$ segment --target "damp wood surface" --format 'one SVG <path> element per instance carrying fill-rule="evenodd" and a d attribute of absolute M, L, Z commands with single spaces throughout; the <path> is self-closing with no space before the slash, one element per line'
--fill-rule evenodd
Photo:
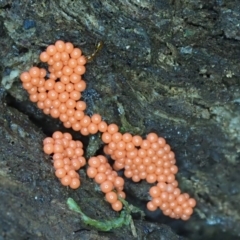
<path fill-rule="evenodd" d="M 227 239 L 238 239 L 240 234 L 240 209 L 239 205 L 240 193 L 239 157 L 240 145 L 240 27 L 240 8 L 237 0 L 208 1 L 204 0 L 161 1 L 109 1 L 38 1 L 2 0 L 0 4 L 0 72 L 1 79 L 0 94 L 0 134 L 1 138 L 0 155 L 0 239 L 54 239 L 133 239 L 129 226 L 106 233 L 102 233 L 90 228 L 72 235 L 73 231 L 87 228 L 80 221 L 77 215 L 67 209 L 66 203 L 67 197 L 73 197 L 87 214 L 94 218 L 107 220 L 118 216 L 104 200 L 102 194 L 96 190 L 96 186 L 81 169 L 82 186 L 75 191 L 62 187 L 54 176 L 50 158 L 42 152 L 42 139 L 55 131 L 63 128 L 60 122 L 44 115 L 28 98 L 20 83 L 19 74 L 34 65 L 40 66 L 38 56 L 47 46 L 59 39 L 72 42 L 76 47 L 80 47 L 85 55 L 92 54 L 98 42 L 103 41 L 104 45 L 92 62 L 88 63 L 84 79 L 88 84 L 82 98 L 87 102 L 87 114 L 100 113 L 108 123 L 117 123 L 123 131 L 144 136 L 152 131 L 165 138 L 175 152 L 179 171 L 177 177 L 181 189 L 197 199 L 197 206 L 194 214 L 188 222 L 177 221 L 164 217 L 160 212 L 152 213 L 146 212 L 147 220 L 134 219 L 139 239 Z M 127 179 L 125 187 L 132 203 L 144 210 L 148 197 L 149 186 L 146 182 L 134 183 Z M 83 141 L 85 145 L 93 143 L 87 138 L 83 138 L 77 132 L 73 136 Z"/>

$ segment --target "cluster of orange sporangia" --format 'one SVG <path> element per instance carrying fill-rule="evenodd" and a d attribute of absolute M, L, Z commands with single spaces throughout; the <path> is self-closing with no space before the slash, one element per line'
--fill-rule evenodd
<path fill-rule="evenodd" d="M 100 184 L 100 188 L 103 193 L 105 193 L 106 202 L 107 201 L 111 204 L 112 208 L 116 211 L 120 211 L 122 208 L 122 202 L 118 200 L 118 196 L 119 196 L 124 199 L 125 197 L 125 193 L 123 192 L 124 184 L 124 180 L 122 177 L 118 176 L 117 172 L 113 170 L 111 166 L 108 162 L 106 157 L 101 155 L 99 155 L 95 157 L 91 157 L 88 161 L 89 166 L 87 170 L 87 174 L 89 178 L 94 178 L 95 182 L 99 184 Z"/>
<path fill-rule="evenodd" d="M 64 133 L 57 131 L 53 133 L 52 137 L 48 137 L 44 139 L 43 144 L 43 149 L 46 154 L 53 154 L 52 158 L 53 160 L 53 165 L 55 169 L 55 173 L 56 177 L 60 179 L 62 185 L 67 186 L 73 189 L 77 189 L 80 185 L 80 179 L 79 175 L 77 171 L 82 167 L 86 165 L 86 160 L 83 156 L 84 151 L 83 150 L 83 145 L 81 141 L 76 141 L 72 140 L 72 135 L 68 133 Z"/>
<path fill-rule="evenodd" d="M 29 71 L 21 74 L 20 78 L 23 84 L 23 88 L 27 90 L 30 95 L 30 100 L 37 103 L 38 108 L 42 109 L 45 114 L 49 114 L 54 118 L 59 118 L 63 123 L 66 128 L 71 128 L 76 131 L 80 131 L 82 135 L 94 134 L 105 129 L 107 125 L 101 118 L 100 114 L 94 114 L 91 118 L 83 112 L 86 108 L 86 102 L 78 100 L 81 98 L 81 92 L 85 90 L 86 84 L 84 80 L 82 80 L 81 75 L 85 73 L 85 69 L 86 59 L 79 48 L 74 48 L 72 43 L 65 43 L 62 41 L 58 41 L 54 44 L 47 47 L 46 51 L 41 53 L 40 60 L 48 63 L 48 75 L 45 69 L 36 67 L 32 67 Z"/>
<path fill-rule="evenodd" d="M 129 133 L 121 134 L 118 130 L 118 126 L 114 124 L 109 124 L 107 131 L 102 134 L 102 141 L 107 144 L 104 148 L 104 153 L 110 155 L 114 162 L 113 167 L 116 171 L 124 169 L 124 175 L 128 178 L 132 178 L 133 182 L 138 182 L 141 180 L 146 180 L 147 182 L 152 184 L 157 182 L 157 186 L 152 187 L 149 192 L 152 199 L 147 205 L 147 208 L 151 211 L 155 211 L 158 207 L 162 210 L 164 214 L 173 218 L 187 220 L 191 215 L 197 202 L 186 193 L 181 194 L 175 175 L 178 171 L 176 164 L 175 155 L 168 144 L 166 143 L 165 139 L 154 133 L 149 133 L 145 139 L 142 139 L 141 136 L 133 136 Z"/>
<path fill-rule="evenodd" d="M 46 51 L 41 53 L 40 60 L 48 64 L 48 73 L 44 68 L 33 67 L 27 72 L 22 73 L 20 77 L 23 83 L 23 87 L 27 90 L 30 95 L 30 100 L 37 103 L 38 108 L 43 109 L 45 114 L 49 114 L 54 118 L 59 118 L 63 123 L 66 128 L 71 128 L 86 136 L 90 134 L 102 133 L 102 141 L 106 144 L 104 148 L 104 153 L 111 156 L 114 161 L 113 168 L 108 163 L 106 157 L 102 156 L 91 157 L 88 161 L 87 175 L 95 180 L 100 186 L 101 190 L 105 193 L 106 200 L 111 203 L 114 210 L 119 211 L 123 208 L 118 196 L 125 198 L 124 187 L 124 180 L 117 175 L 116 171 L 124 168 L 124 174 L 127 178 L 131 178 L 135 183 L 145 179 L 149 184 L 157 183 L 157 185 L 152 187 L 149 192 L 152 199 L 146 206 L 151 211 L 155 211 L 158 207 L 162 210 L 164 214 L 173 218 L 187 220 L 191 215 L 197 202 L 186 193 L 181 193 L 174 175 L 178 172 L 174 153 L 163 137 L 159 137 L 154 133 L 149 133 L 145 139 L 137 135 L 134 136 L 129 133 L 119 133 L 119 127 L 115 124 L 108 124 L 103 120 L 99 114 L 94 114 L 90 117 L 83 112 L 86 108 L 86 103 L 80 100 L 82 91 L 86 89 L 86 83 L 81 77 L 85 72 L 86 57 L 82 55 L 81 49 L 76 48 L 69 42 L 58 41 L 54 44 L 47 47 Z M 76 172 L 79 168 L 85 165 L 85 159 L 83 156 L 82 143 L 79 141 L 73 141 L 69 134 L 65 133 L 55 132 L 52 137 L 44 139 L 44 152 L 48 154 L 53 154 L 53 163 L 56 170 L 56 175 L 61 181 L 63 185 L 75 188 L 80 185 L 80 181 L 79 176 Z"/>

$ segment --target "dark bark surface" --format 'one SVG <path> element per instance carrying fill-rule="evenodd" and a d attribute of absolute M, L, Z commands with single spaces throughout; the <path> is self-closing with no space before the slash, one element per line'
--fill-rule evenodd
<path fill-rule="evenodd" d="M 139 239 L 179 239 L 183 236 L 190 239 L 240 239 L 240 184 L 239 166 L 240 138 L 240 62 L 240 9 L 238 1 L 196 0 L 169 1 L 165 0 L 117 1 L 56 1 L 5 0 L 0 2 L 0 74 L 1 78 L 0 99 L 0 239 L 133 239 L 130 228 L 126 227 L 107 233 L 98 232 L 88 227 L 92 231 L 81 231 L 72 236 L 72 231 L 87 228 L 79 219 L 78 215 L 68 210 L 65 200 L 71 196 L 77 201 L 87 214 L 94 218 L 108 220 L 117 216 L 104 201 L 102 194 L 97 191 L 94 183 L 86 177 L 84 169 L 80 171 L 83 186 L 75 191 L 62 187 L 54 176 L 49 157 L 42 153 L 42 139 L 56 130 L 63 128 L 59 121 L 47 117 L 29 101 L 27 94 L 22 88 L 18 77 L 20 73 L 39 63 L 38 55 L 48 45 L 59 39 L 72 42 L 87 55 L 92 53 L 97 42 L 104 41 L 104 47 L 92 62 L 87 65 L 87 71 L 84 77 L 88 85 L 82 97 L 88 104 L 87 114 L 100 113 L 108 123 L 116 123 L 125 131 L 144 136 L 149 132 L 153 131 L 166 138 L 176 155 L 179 172 L 177 176 L 181 189 L 197 199 L 197 204 L 194 215 L 186 222 L 172 220 L 163 216 L 160 212 L 147 215 L 147 220 L 134 219 Z M 130 202 L 143 209 L 148 198 L 149 185 L 144 182 L 136 184 L 126 181 L 126 191 L 130 197 Z M 87 145 L 90 140 L 75 133 L 75 138 L 81 139 Z"/>

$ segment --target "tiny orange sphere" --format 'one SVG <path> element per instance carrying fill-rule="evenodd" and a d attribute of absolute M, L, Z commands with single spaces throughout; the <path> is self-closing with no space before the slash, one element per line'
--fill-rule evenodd
<path fill-rule="evenodd" d="M 152 201 L 152 202 L 155 206 L 160 207 L 162 203 L 162 201 L 160 197 L 155 197 L 157 198 L 153 198 Z"/>
<path fill-rule="evenodd" d="M 82 157 L 84 153 L 82 147 L 80 147 L 76 146 L 75 151 L 75 155 L 78 157 Z"/>
<path fill-rule="evenodd" d="M 189 207 L 190 207 L 194 208 L 196 205 L 196 200 L 192 198 L 189 198 L 187 202 L 188 202 Z"/>
<path fill-rule="evenodd" d="M 107 168 L 106 164 L 100 164 L 98 168 L 97 169 L 100 174 L 100 172 L 105 173 L 107 169 Z"/>
<path fill-rule="evenodd" d="M 159 197 L 160 195 L 160 189 L 156 186 L 152 186 L 154 187 L 151 187 L 149 191 L 149 195 L 153 198 Z"/>
<path fill-rule="evenodd" d="M 74 118 L 77 120 L 81 120 L 84 116 L 84 112 L 79 110 L 75 110 L 74 114 Z"/>
<path fill-rule="evenodd" d="M 82 55 L 83 56 L 80 56 L 77 60 L 78 65 L 85 65 L 87 62 L 86 57 Z"/>
<path fill-rule="evenodd" d="M 99 131 L 104 133 L 105 132 L 107 131 L 107 123 L 105 121 L 101 121 L 98 125 L 98 129 Z"/>
<path fill-rule="evenodd" d="M 56 142 L 53 146 L 53 152 L 56 153 L 63 153 L 64 150 L 63 145 L 59 144 L 56 144 Z"/>
<path fill-rule="evenodd" d="M 31 82 L 23 82 L 22 85 L 25 90 L 28 90 L 32 88 L 33 86 Z"/>
<path fill-rule="evenodd" d="M 111 181 L 107 180 L 103 182 L 102 182 L 100 186 L 100 188 L 102 192 L 107 193 L 111 191 L 112 191 L 113 187 L 113 183 Z"/>
<path fill-rule="evenodd" d="M 46 137 L 43 141 L 43 143 L 44 145 L 49 143 L 54 144 L 54 139 L 50 137 Z"/>
<path fill-rule="evenodd" d="M 65 91 L 61 93 L 58 95 L 58 97 L 59 101 L 63 103 L 65 103 L 69 98 L 69 93 Z M 66 107 L 66 104 L 65 105 Z"/>
<path fill-rule="evenodd" d="M 72 140 L 72 135 L 71 134 L 66 132 L 67 133 L 63 133 L 63 137 L 68 140 L 70 140 L 68 141 Z"/>
<path fill-rule="evenodd" d="M 82 157 L 78 157 L 79 162 L 80 160 L 81 166 L 82 167 L 86 165 L 86 161 L 85 157 L 81 156 Z"/>
<path fill-rule="evenodd" d="M 69 170 L 67 174 L 72 178 L 78 178 L 79 176 L 79 175 L 74 169 L 70 169 L 72 170 Z"/>
<path fill-rule="evenodd" d="M 40 75 L 40 69 L 37 67 L 32 67 L 31 69 L 30 67 L 29 73 L 32 78 L 38 78 Z"/>
<path fill-rule="evenodd" d="M 77 146 L 76 141 L 72 140 L 70 140 L 69 143 L 69 147 L 75 150 Z"/>
<path fill-rule="evenodd" d="M 127 143 L 132 141 L 132 135 L 129 133 L 124 133 L 122 136 L 122 140 Z"/>
<path fill-rule="evenodd" d="M 62 179 L 61 177 L 61 181 L 62 185 L 67 186 L 69 186 L 72 180 L 72 179 L 69 175 L 65 175 Z"/>
<path fill-rule="evenodd" d="M 76 105 L 76 101 L 75 101 L 72 99 L 68 99 L 65 104 L 67 105 L 65 106 L 69 109 L 74 109 Z"/>
<path fill-rule="evenodd" d="M 46 50 L 46 51 L 49 56 L 53 56 L 57 51 L 56 47 L 53 45 L 49 45 Z"/>
<path fill-rule="evenodd" d="M 127 150 L 125 151 L 133 151 L 135 148 L 134 144 L 131 142 L 127 142 L 126 145 L 125 149 Z"/>
<path fill-rule="evenodd" d="M 72 179 L 69 186 L 71 187 L 69 188 L 76 189 L 80 187 L 80 182 L 79 178 L 75 178 L 77 177 L 73 178 Z"/>
<path fill-rule="evenodd" d="M 72 73 L 70 76 L 70 81 L 75 84 L 75 83 L 79 83 L 81 80 L 80 75 L 76 74 L 77 73 Z"/>
<path fill-rule="evenodd" d="M 70 55 L 73 59 L 77 59 L 81 56 L 82 52 L 79 48 L 74 48 L 70 54 Z"/>
<path fill-rule="evenodd" d="M 99 184 L 100 184 L 106 180 L 106 174 L 104 173 L 97 173 L 95 177 L 94 178 L 95 182 Z"/>
<path fill-rule="evenodd" d="M 76 109 L 82 111 L 84 111 L 86 108 L 86 103 L 83 101 L 78 101 L 76 104 Z"/>
<path fill-rule="evenodd" d="M 139 146 L 142 144 L 142 137 L 137 135 L 135 136 L 133 136 L 132 139 L 133 144 L 138 147 Z"/>
<path fill-rule="evenodd" d="M 147 209 L 150 211 L 155 211 L 157 209 L 157 205 L 156 207 L 155 204 L 151 201 L 150 200 L 147 204 Z"/>
<path fill-rule="evenodd" d="M 50 108 L 43 108 L 44 115 L 45 114 L 47 115 L 50 114 Z"/>
<path fill-rule="evenodd" d="M 60 113 L 59 117 L 60 121 L 64 123 L 68 121 L 68 115 L 65 113 Z"/>
<path fill-rule="evenodd" d="M 43 149 L 46 154 L 48 154 L 48 155 L 53 153 L 54 149 L 54 145 L 51 143 L 47 143 L 49 144 L 45 144 Z"/>
<path fill-rule="evenodd" d="M 100 115 L 98 114 L 93 114 L 91 118 L 92 123 L 97 124 L 99 124 L 100 123 L 102 119 Z"/>
<path fill-rule="evenodd" d="M 105 132 L 101 135 L 103 136 L 101 137 L 103 142 L 106 143 L 110 143 L 111 141 L 111 134 L 107 132 Z"/>
<path fill-rule="evenodd" d="M 48 53 L 46 52 L 42 52 L 39 57 L 42 62 L 47 62 L 48 61 L 50 57 Z"/>
<path fill-rule="evenodd" d="M 77 60 L 72 58 L 70 60 L 69 58 L 68 65 L 68 66 L 74 69 L 77 65 Z"/>
<path fill-rule="evenodd" d="M 54 62 L 54 64 L 52 66 L 55 71 L 59 71 L 63 68 L 63 64 L 60 60 L 59 62 Z M 57 74 L 57 72 L 53 72 L 55 73 L 57 77 L 62 77 L 60 75 L 62 74 Z"/>
<path fill-rule="evenodd" d="M 101 163 L 99 159 L 100 158 L 95 157 L 91 157 L 88 161 L 89 166 L 90 166 L 94 168 L 98 168 L 99 167 Z"/>
<path fill-rule="evenodd" d="M 158 135 L 155 133 L 150 133 L 146 136 L 148 137 L 146 138 L 150 143 L 157 142 L 158 138 Z"/>
<path fill-rule="evenodd" d="M 118 197 L 122 198 L 123 199 L 127 198 L 126 197 L 126 196 L 125 192 L 121 191 L 118 191 L 117 193 Z"/>
<path fill-rule="evenodd" d="M 182 205 L 186 200 L 184 195 L 182 194 L 180 194 L 176 199 L 177 203 L 180 205 Z"/>
<path fill-rule="evenodd" d="M 156 174 L 152 173 L 150 174 L 148 174 L 146 178 L 146 181 L 149 183 L 155 183 L 157 181 L 157 177 Z"/>
<path fill-rule="evenodd" d="M 81 65 L 77 65 L 74 69 L 74 72 L 79 75 L 83 75 L 86 71 L 86 70 L 85 66 Z"/>
<path fill-rule="evenodd" d="M 124 185 L 124 179 L 121 177 L 117 176 L 114 181 L 114 187 L 117 187 L 115 188 L 119 187 L 123 187 Z"/>
<path fill-rule="evenodd" d="M 112 203 L 112 205 L 111 205 L 113 210 L 116 211 L 121 211 L 123 206 L 121 201 L 117 200 L 116 202 Z"/>
<path fill-rule="evenodd" d="M 58 52 L 63 52 L 65 49 L 65 43 L 63 41 L 59 40 L 55 42 L 55 46 Z"/>
<path fill-rule="evenodd" d="M 139 176 L 139 175 L 134 174 L 132 177 L 133 182 L 137 182 L 141 181 L 141 180 Z"/>
<path fill-rule="evenodd" d="M 121 141 L 122 139 L 122 134 L 120 132 L 116 132 L 112 134 L 112 141 L 117 143 Z M 109 130 L 107 131 L 111 134 L 109 131 Z"/>
<path fill-rule="evenodd" d="M 180 216 L 182 220 L 186 221 L 191 217 L 188 215 L 183 214 Z"/>
<path fill-rule="evenodd" d="M 50 90 L 49 92 L 48 90 L 47 97 L 51 100 L 56 100 L 58 97 L 58 93 L 54 90 Z"/>
<path fill-rule="evenodd" d="M 65 176 L 66 176 L 66 170 L 63 168 L 58 168 L 55 173 L 56 177 L 61 179 L 62 178 Z"/>
<path fill-rule="evenodd" d="M 182 215 L 183 211 L 183 210 L 181 206 L 177 205 L 173 210 L 176 215 Z"/>
<path fill-rule="evenodd" d="M 30 101 L 33 102 L 37 102 L 38 100 L 38 95 L 36 92 L 35 94 L 31 94 L 29 97 Z"/>
<path fill-rule="evenodd" d="M 44 87 L 45 81 L 45 79 L 41 77 L 38 82 L 38 86 L 37 84 L 38 89 L 42 89 L 40 88 Z M 43 69 L 40 69 L 40 75 L 44 73 L 42 73 L 43 71 Z M 44 68 L 44 70 L 45 70 L 45 69 Z M 45 89 L 44 90 L 45 92 Z"/>
<path fill-rule="evenodd" d="M 61 52 L 61 59 L 64 63 L 64 61 L 68 61 L 70 57 L 69 58 L 69 54 L 65 51 L 63 52 Z"/>
<path fill-rule="evenodd" d="M 23 72 L 20 76 L 21 81 L 24 82 L 30 82 L 31 81 L 31 77 L 29 73 L 30 72 Z"/>
<path fill-rule="evenodd" d="M 52 137 L 54 140 L 57 139 L 62 139 L 63 137 L 63 133 L 59 131 L 55 131 L 52 136 Z"/>
<path fill-rule="evenodd" d="M 60 113 L 58 109 L 54 108 L 53 108 L 51 109 L 50 110 L 50 114 L 52 118 L 58 118 L 60 115 Z"/>
<path fill-rule="evenodd" d="M 64 158 L 63 159 L 65 165 L 70 165 L 71 163 L 71 162 L 70 158 L 66 157 Z"/>
<path fill-rule="evenodd" d="M 52 159 L 53 157 L 53 160 L 63 159 L 63 154 L 61 153 L 54 153 Z M 64 164 L 65 164 L 65 163 L 64 162 Z"/>
<path fill-rule="evenodd" d="M 117 125 L 115 124 L 111 124 L 109 125 L 108 126 L 107 131 L 109 132 L 107 133 L 113 134 L 117 132 L 118 132 L 119 129 Z"/>
<path fill-rule="evenodd" d="M 82 127 L 88 127 L 91 121 L 90 117 L 87 115 L 86 115 L 81 119 L 80 123 Z"/>
<path fill-rule="evenodd" d="M 58 159 L 60 160 L 55 160 L 54 163 L 54 168 L 56 169 L 63 168 L 64 167 L 64 163 L 62 159 Z"/>
<path fill-rule="evenodd" d="M 36 94 L 37 92 L 37 87 L 33 87 L 29 89 L 28 92 L 30 95 Z"/>
<path fill-rule="evenodd" d="M 150 148 L 151 144 L 150 143 L 147 139 L 143 139 L 145 140 L 142 140 L 141 147 L 140 145 L 141 148 L 146 150 Z"/>
<path fill-rule="evenodd" d="M 71 162 L 72 167 L 73 166 L 75 170 L 79 170 L 81 166 L 81 164 L 79 160 L 77 159 L 72 159 Z"/>
<path fill-rule="evenodd" d="M 47 99 L 47 93 L 46 92 L 42 92 L 38 94 L 38 101 L 43 102 Z"/>
<path fill-rule="evenodd" d="M 132 151 L 128 151 L 127 153 L 127 157 L 131 159 L 135 158 L 136 157 L 138 152 L 136 148 L 135 147 Z"/>
<path fill-rule="evenodd" d="M 63 75 L 60 77 L 60 80 L 62 83 L 66 85 L 66 84 L 70 83 L 70 80 L 69 76 Z"/>
<path fill-rule="evenodd" d="M 49 66 L 51 66 L 53 65 L 55 61 L 54 61 L 52 57 L 50 56 L 49 60 L 47 62 Z M 52 68 L 49 67 L 49 70 L 51 73 L 50 69 Z"/>
<path fill-rule="evenodd" d="M 68 158 L 72 158 L 74 156 L 75 152 L 75 150 L 69 147 L 68 146 L 65 150 L 65 156 L 70 157 Z"/>
<path fill-rule="evenodd" d="M 44 86 L 46 90 L 50 90 L 54 89 L 55 83 L 56 82 L 52 79 L 49 79 L 45 81 Z"/>
<path fill-rule="evenodd" d="M 160 137 L 159 136 L 158 141 L 159 145 L 161 148 L 165 146 L 166 142 L 166 140 L 164 138 Z"/>
<path fill-rule="evenodd" d="M 115 192 L 111 191 L 109 192 L 107 192 L 105 196 L 107 202 L 111 203 L 111 204 L 116 202 L 118 200 L 118 196 Z"/>
<path fill-rule="evenodd" d="M 66 42 L 65 45 L 65 52 L 67 52 L 69 54 L 73 51 L 74 47 L 72 43 L 68 42 Z"/>
<path fill-rule="evenodd" d="M 96 134 L 98 132 L 98 128 L 97 124 L 93 123 L 90 123 L 87 128 L 88 128 L 89 133 L 92 134 Z"/>
<path fill-rule="evenodd" d="M 81 97 L 81 93 L 75 90 L 74 90 L 70 92 L 70 98 L 76 101 L 78 101 Z"/>
<path fill-rule="evenodd" d="M 86 88 L 86 82 L 82 80 L 80 80 L 80 81 L 74 84 L 74 89 L 77 91 L 83 92 Z"/>
<path fill-rule="evenodd" d="M 97 174 L 98 173 L 96 168 L 92 167 L 88 167 L 87 172 L 88 177 L 91 178 L 95 178 L 95 177 Z"/>
<path fill-rule="evenodd" d="M 56 52 L 52 57 L 55 63 L 56 62 L 60 62 L 61 60 L 61 53 L 60 52 Z M 52 69 L 51 67 L 51 70 L 49 69 L 50 72 L 53 72 L 51 71 L 55 69 L 54 68 Z"/>
<path fill-rule="evenodd" d="M 73 73 L 73 69 L 68 66 L 64 66 L 62 70 L 62 71 L 64 75 L 69 76 Z"/>
<path fill-rule="evenodd" d="M 73 109 L 67 109 L 66 113 L 69 117 L 74 116 L 75 112 L 75 110 Z"/>
<path fill-rule="evenodd" d="M 59 107 L 58 108 L 59 112 L 62 113 L 66 113 L 67 109 L 67 108 L 65 103 L 60 103 Z M 61 102 L 60 99 L 59 101 Z"/>

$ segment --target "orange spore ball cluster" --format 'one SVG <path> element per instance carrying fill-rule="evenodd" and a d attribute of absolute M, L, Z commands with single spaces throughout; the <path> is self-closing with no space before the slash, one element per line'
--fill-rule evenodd
<path fill-rule="evenodd" d="M 179 171 L 176 165 L 175 154 L 163 138 L 154 133 L 149 133 L 145 139 L 137 135 L 134 136 L 129 133 L 122 134 L 116 124 L 107 124 L 98 113 L 91 116 L 85 115 L 86 103 L 81 100 L 81 93 L 86 89 L 86 82 L 81 78 L 86 70 L 85 65 L 87 59 L 79 48 L 75 48 L 72 43 L 59 40 L 53 45 L 48 46 L 46 50 L 40 54 L 40 60 L 48 65 L 48 71 L 42 68 L 33 67 L 27 72 L 23 72 L 20 77 L 24 89 L 28 91 L 31 101 L 37 103 L 38 108 L 42 109 L 45 114 L 49 114 L 54 118 L 59 118 L 66 128 L 71 128 L 85 136 L 99 132 L 102 133 L 101 139 L 105 144 L 104 149 L 104 153 L 111 156 L 114 161 L 113 168 L 108 163 L 106 157 L 100 155 L 89 159 L 87 173 L 89 177 L 94 179 L 99 185 L 107 200 L 115 211 L 120 211 L 122 208 L 122 204 L 117 197 L 126 198 L 124 191 L 123 193 L 124 179 L 118 176 L 116 171 L 123 169 L 125 177 L 130 178 L 135 182 L 146 180 L 149 184 L 157 184 L 151 188 L 149 193 L 152 199 L 146 206 L 151 211 L 155 211 L 158 207 L 162 210 L 164 214 L 173 218 L 185 220 L 189 219 L 197 202 L 186 193 L 181 193 L 174 175 Z M 44 152 L 47 154 L 53 154 L 53 163 L 56 175 L 60 180 L 63 185 L 76 189 L 80 186 L 80 180 L 77 171 L 87 162 L 83 156 L 82 143 L 79 141 L 73 141 L 71 135 L 67 133 L 55 132 L 52 137 L 44 139 Z"/>
<path fill-rule="evenodd" d="M 124 180 L 122 177 L 118 176 L 116 171 L 112 170 L 112 168 L 108 162 L 106 157 L 101 155 L 95 157 L 91 157 L 88 162 L 89 166 L 87 170 L 87 174 L 89 178 L 93 178 L 100 186 L 101 191 L 106 194 L 105 195 L 106 201 L 110 203 L 114 211 L 120 211 L 122 208 L 122 202 L 118 200 L 118 196 L 122 197 L 120 198 L 125 198 L 125 194 L 123 191 L 124 184 Z"/>
<path fill-rule="evenodd" d="M 53 133 L 52 137 L 48 137 L 44 139 L 43 144 L 43 149 L 46 154 L 53 154 L 52 159 L 53 157 L 53 165 L 55 169 L 55 174 L 57 178 L 61 181 L 62 185 L 67 186 L 73 189 L 77 189 L 80 185 L 80 179 L 79 174 L 76 172 L 87 163 L 83 155 L 83 145 L 81 141 L 76 141 L 72 140 L 72 136 L 68 133 L 64 133 L 57 131 Z"/>
<path fill-rule="evenodd" d="M 149 133 L 146 139 L 143 139 L 139 136 L 133 136 L 128 133 L 122 134 L 118 131 L 118 127 L 114 124 L 110 124 L 108 130 L 102 134 L 102 139 L 105 143 L 109 143 L 104 148 L 105 153 L 110 155 L 113 160 L 115 161 L 113 166 L 115 170 L 125 169 L 124 173 L 127 178 L 132 178 L 133 182 L 138 182 L 144 179 L 149 183 L 161 182 L 174 183 L 175 181 L 175 174 L 177 173 L 178 169 L 175 164 L 176 162 L 174 153 L 171 151 L 170 147 L 166 142 L 164 138 L 158 136 L 154 133 Z"/>
<path fill-rule="evenodd" d="M 48 46 L 45 52 L 40 53 L 40 61 L 49 63 L 48 72 L 44 68 L 33 67 L 27 72 L 23 72 L 20 77 L 24 89 L 28 91 L 30 100 L 37 103 L 38 108 L 42 109 L 45 114 L 49 114 L 54 118 L 59 118 L 63 123 L 66 128 L 72 128 L 76 131 L 80 131 L 82 135 L 94 134 L 100 131 L 104 131 L 104 127 L 106 127 L 99 114 L 94 114 L 91 118 L 83 113 L 86 108 L 86 102 L 80 101 L 81 93 L 86 89 L 86 83 L 81 77 L 85 72 L 86 59 L 79 48 L 74 48 L 73 44 L 69 42 L 65 43 L 59 40 L 53 45 Z"/>
<path fill-rule="evenodd" d="M 175 186 L 174 184 L 162 182 L 158 182 L 157 186 L 155 186 L 151 187 L 149 193 L 152 198 L 152 199 L 149 203 L 148 201 L 147 208 L 151 211 L 155 211 L 158 207 L 162 210 L 164 215 L 169 216 L 172 218 L 178 219 L 180 218 L 183 220 L 188 220 L 193 212 L 193 208 L 197 205 L 195 199 L 188 197 L 190 196 L 186 193 L 181 193 L 180 189 Z"/>
<path fill-rule="evenodd" d="M 131 178 L 135 183 L 145 179 L 147 182 L 152 184 L 157 182 L 157 186 L 152 187 L 150 190 L 150 195 L 153 199 L 147 204 L 147 208 L 151 211 L 155 211 L 158 207 L 162 210 L 164 214 L 174 218 L 180 218 L 183 220 L 188 220 L 193 211 L 193 207 L 195 207 L 196 203 L 194 199 L 189 197 L 185 192 L 183 195 L 178 187 L 178 183 L 175 178 L 175 174 L 179 171 L 176 165 L 175 155 L 168 144 L 166 142 L 164 138 L 158 136 L 154 133 L 149 133 L 145 139 L 143 139 L 139 136 L 133 136 L 129 133 L 121 134 L 118 130 L 118 126 L 114 124 L 110 124 L 106 132 L 103 133 L 102 138 L 103 142 L 108 143 L 104 148 L 104 152 L 109 155 L 115 161 L 113 166 L 115 170 L 125 169 L 124 174 L 127 178 Z"/>

